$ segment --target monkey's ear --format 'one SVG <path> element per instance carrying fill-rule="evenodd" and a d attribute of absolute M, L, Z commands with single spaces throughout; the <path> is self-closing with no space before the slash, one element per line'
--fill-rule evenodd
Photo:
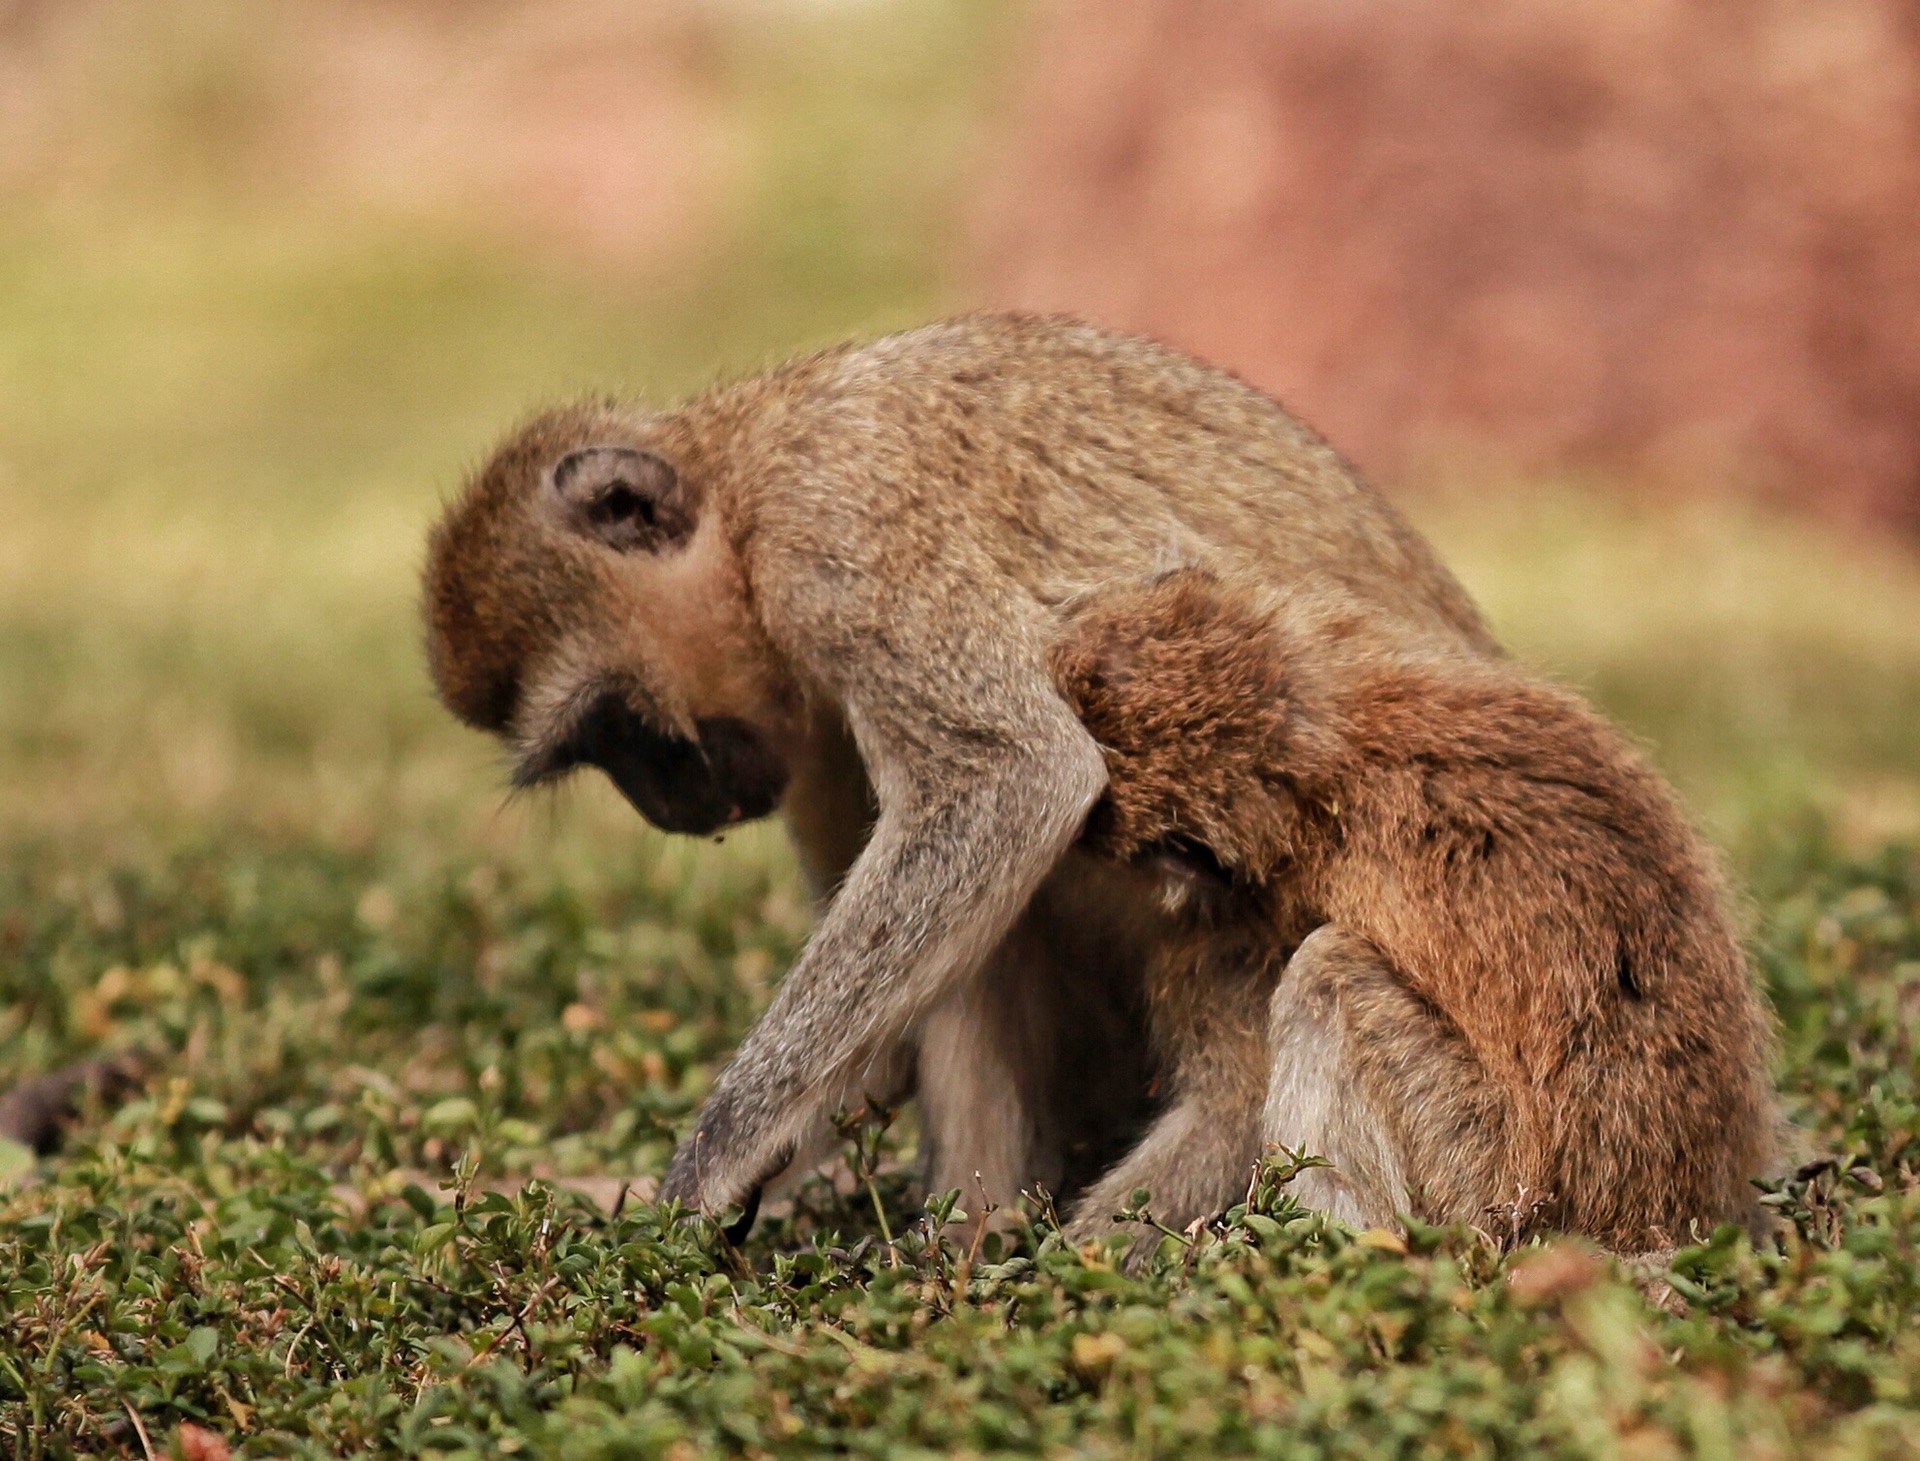
<path fill-rule="evenodd" d="M 620 552 L 655 551 L 684 542 L 695 526 L 694 501 L 672 465 L 656 453 L 620 446 L 595 446 L 572 451 L 556 462 L 551 479 L 553 491 L 569 527 Z"/>

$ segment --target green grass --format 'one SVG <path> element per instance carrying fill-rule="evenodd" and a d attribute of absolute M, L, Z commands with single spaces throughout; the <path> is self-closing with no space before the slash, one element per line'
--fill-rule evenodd
<path fill-rule="evenodd" d="M 911 1155 L 910 1116 L 758 1231 L 743 1254 L 634 1200 L 608 1215 L 621 1181 L 649 1175 L 805 935 L 804 900 L 778 832 L 754 828 L 719 847 L 656 837 L 598 784 L 509 802 L 494 752 L 431 703 L 417 647 L 412 583 L 425 525 L 466 464 L 534 400 L 607 387 L 661 397 L 834 336 L 922 319 L 957 301 L 946 248 L 1006 12 L 962 5 L 821 7 L 802 20 L 754 11 L 717 60 L 755 160 L 737 228 L 685 270 L 630 278 L 372 216 L 334 217 L 222 193 L 212 152 L 183 196 L 15 198 L 0 216 L 0 1086 L 84 1053 L 138 1044 L 160 1056 L 147 1090 L 124 1110 L 90 1112 L 63 1152 L 0 1194 L 0 1446 L 23 1455 L 164 1451 L 183 1421 L 218 1431 L 249 1455 L 858 1453 L 1901 1455 L 1920 1383 L 1920 1100 L 1912 1039 L 1920 998 L 1920 726 L 1920 570 L 1911 554 L 1724 503 L 1627 505 L 1587 484 L 1502 483 L 1428 494 L 1408 504 L 1523 656 L 1584 687 L 1646 743 L 1726 845 L 1751 888 L 1759 963 L 1782 1020 L 1780 1079 L 1809 1151 L 1837 1159 L 1784 1186 L 1779 1249 L 1717 1236 L 1646 1276 L 1568 1255 L 1507 1255 L 1470 1232 L 1357 1237 L 1291 1208 L 1278 1181 L 1140 1279 L 1063 1245 L 1044 1220 L 977 1250 L 929 1241 L 896 1159 Z"/>
<path fill-rule="evenodd" d="M 182 1421 L 222 1432 L 258 1455 L 408 1454 L 642 1456 L 743 1452 L 1407 1455 L 1904 1455 L 1920 1368 L 1920 1090 L 1912 1028 L 1920 996 L 1920 866 L 1910 855 L 1851 862 L 1812 846 L 1770 868 L 1763 968 L 1782 1021 L 1782 1081 L 1812 1150 L 1836 1158 L 1779 1190 L 1784 1240 L 1756 1251 L 1730 1229 L 1680 1251 L 1668 1270 L 1627 1274 L 1567 1247 L 1509 1255 L 1468 1230 L 1356 1235 L 1293 1207 L 1278 1173 L 1193 1241 L 1169 1237 L 1146 1277 L 1117 1274 L 1109 1251 L 1073 1249 L 1046 1220 L 979 1246 L 933 1239 L 869 1135 L 838 1187 L 821 1180 L 734 1253 L 707 1227 L 570 1188 L 585 1175 L 650 1173 L 802 933 L 789 878 L 754 845 L 726 860 L 679 857 L 645 842 L 625 859 L 529 874 L 514 862 L 462 854 L 402 869 L 369 855 L 226 839 L 139 870 L 20 860 L 0 883 L 10 1048 L 42 1064 L 109 1039 L 180 1051 L 142 1100 L 92 1121 L 70 1150 L 0 1207 L 0 1438 L 27 1457 L 136 1445 L 130 1414 L 163 1440 Z"/>

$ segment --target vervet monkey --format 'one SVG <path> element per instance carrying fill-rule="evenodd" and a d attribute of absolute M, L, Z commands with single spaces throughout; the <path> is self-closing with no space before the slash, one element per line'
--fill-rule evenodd
<path fill-rule="evenodd" d="M 1160 937 L 1147 980 L 1150 1033 L 1168 1070 L 1169 1104 L 1141 1143 L 1083 1197 L 1069 1231 L 1100 1233 L 1139 1186 L 1151 1189 L 1156 1219 L 1181 1225 L 1236 1201 L 1263 1146 L 1276 1143 L 1331 1159 L 1295 1179 L 1302 1200 L 1362 1226 L 1413 1213 L 1429 1220 L 1576 1230 L 1624 1252 L 1663 1248 L 1725 1220 L 1758 1221 L 1752 1178 L 1771 1162 L 1777 1117 L 1767 1070 L 1769 1020 L 1751 978 L 1717 863 L 1644 759 L 1576 697 L 1512 666 L 1429 635 L 1410 639 L 1370 607 L 1336 594 L 1263 592 L 1190 569 L 1093 594 L 1051 656 L 1074 712 L 1103 750 L 1109 783 L 1088 824 L 1085 847 L 1136 868 L 1143 892 L 1182 918 L 1182 931 Z"/>
<path fill-rule="evenodd" d="M 1144 578 L 1170 560 L 1201 564 L 1235 581 L 1339 598 L 1398 634 L 1472 662 L 1498 653 L 1474 606 L 1416 533 L 1320 439 L 1254 388 L 1174 351 L 1063 319 L 981 314 L 813 355 L 660 411 L 603 402 L 545 411 L 512 434 L 471 479 L 432 532 L 423 588 L 429 658 L 440 695 L 460 718 L 505 739 L 522 786 L 597 765 L 647 819 L 670 831 L 705 834 L 784 806 L 803 867 L 824 906 L 817 930 L 713 1090 L 668 1168 L 660 1194 L 715 1215 L 782 1169 L 834 1108 L 873 1087 L 916 1080 L 931 1184 L 1004 1203 L 1034 1184 L 1075 1191 L 1122 1150 L 1152 1106 L 1139 1000 L 1156 926 L 1142 920 L 1131 869 L 1069 851 L 1108 780 L 1102 751 L 1058 691 L 1047 658 L 1073 602 L 1106 583 Z"/>

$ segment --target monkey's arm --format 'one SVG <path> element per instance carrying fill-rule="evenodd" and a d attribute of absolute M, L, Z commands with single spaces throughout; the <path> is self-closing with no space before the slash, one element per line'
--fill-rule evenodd
<path fill-rule="evenodd" d="M 874 833 L 811 942 L 717 1084 L 663 1181 L 660 1194 L 713 1214 L 783 1166 L 806 1128 L 875 1054 L 897 1041 L 996 945 L 1073 839 L 1106 780 L 1098 747 L 1053 691 L 1035 657 L 1031 683 L 970 702 L 967 722 L 957 722 L 938 704 L 876 716 L 856 701 L 848 706 L 879 791 L 881 811 Z M 999 706 L 999 726 L 979 725 L 981 704 Z M 968 734 L 940 729 L 971 722 Z"/>

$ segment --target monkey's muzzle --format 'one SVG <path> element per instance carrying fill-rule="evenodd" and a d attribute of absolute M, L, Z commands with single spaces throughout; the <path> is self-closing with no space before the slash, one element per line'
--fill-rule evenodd
<path fill-rule="evenodd" d="M 729 716 L 697 720 L 695 740 L 661 732 L 635 710 L 624 695 L 610 689 L 580 717 L 554 769 L 585 764 L 603 770 L 630 804 L 652 824 L 666 831 L 700 836 L 768 815 L 778 806 L 787 781 L 787 770 L 750 725 Z"/>

